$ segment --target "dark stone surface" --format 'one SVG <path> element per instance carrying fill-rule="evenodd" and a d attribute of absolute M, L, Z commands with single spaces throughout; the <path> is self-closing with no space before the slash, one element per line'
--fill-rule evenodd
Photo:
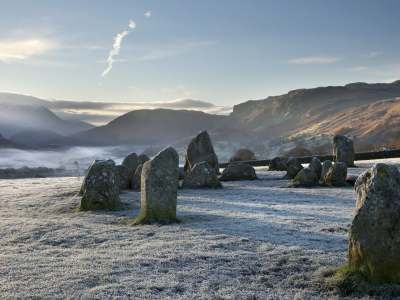
<path fill-rule="evenodd" d="M 226 167 L 222 173 L 222 176 L 218 179 L 221 181 L 233 181 L 250 180 L 254 180 L 258 179 L 258 178 L 255 171 L 253 167 L 248 164 L 241 163 L 237 164 L 229 165 L 227 168 Z"/>
<path fill-rule="evenodd" d="M 221 188 L 222 186 L 218 178 L 216 171 L 206 162 L 201 162 L 196 164 L 191 172 L 187 173 L 182 183 L 182 187 L 193 188 Z"/>

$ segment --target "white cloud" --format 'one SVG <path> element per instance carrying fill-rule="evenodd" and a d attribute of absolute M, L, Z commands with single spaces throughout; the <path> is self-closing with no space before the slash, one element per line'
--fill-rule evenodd
<path fill-rule="evenodd" d="M 370 58 L 378 56 L 383 54 L 383 52 L 371 52 L 373 53 L 365 54 L 364 54 L 359 57 L 364 58 Z"/>
<path fill-rule="evenodd" d="M 150 17 L 151 15 L 151 11 L 149 11 L 145 13 L 146 18 L 147 17 Z"/>
<path fill-rule="evenodd" d="M 110 52 L 107 61 L 109 63 L 109 67 L 105 70 L 103 71 L 102 76 L 104 76 L 111 70 L 113 62 L 114 62 L 113 56 L 119 54 L 120 49 L 122 40 L 130 31 L 125 31 L 119 34 L 114 38 L 115 42 L 114 43 L 113 48 Z"/>
<path fill-rule="evenodd" d="M 130 20 L 130 22 L 129 27 L 133 29 L 136 27 L 136 23 L 134 21 Z"/>
<path fill-rule="evenodd" d="M 308 57 L 306 58 L 302 58 L 294 59 L 286 61 L 287 63 L 296 64 L 323 64 L 335 62 L 343 59 L 339 57 Z"/>
<path fill-rule="evenodd" d="M 45 39 L 27 39 L 27 40 L 8 42 L 0 42 L 0 60 L 4 61 L 21 60 L 27 60 L 33 56 L 37 56 L 42 55 L 52 50 L 59 48 L 59 44 L 51 40 Z"/>

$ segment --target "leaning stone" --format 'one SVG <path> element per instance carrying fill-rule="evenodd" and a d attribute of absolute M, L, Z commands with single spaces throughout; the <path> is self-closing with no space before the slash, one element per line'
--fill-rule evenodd
<path fill-rule="evenodd" d="M 325 176 L 324 175 L 323 181 L 325 185 L 332 186 L 338 186 L 338 187 L 342 186 L 346 187 L 350 186 L 350 184 L 346 182 L 347 174 L 347 167 L 346 163 L 342 162 L 337 162 L 330 168 Z"/>
<path fill-rule="evenodd" d="M 130 184 L 131 189 L 136 190 L 140 190 L 141 188 L 141 177 L 143 166 L 143 164 L 142 164 L 138 166 L 135 172 L 132 180 Z"/>
<path fill-rule="evenodd" d="M 303 167 L 299 160 L 298 160 L 295 158 L 291 157 L 287 162 L 287 174 L 282 178 L 285 179 L 294 179 L 297 174 L 303 169 Z"/>
<path fill-rule="evenodd" d="M 201 130 L 192 140 L 188 146 L 185 154 L 184 167 L 183 171 L 186 173 L 190 172 L 193 168 L 195 164 L 205 161 L 213 168 L 214 168 L 218 175 L 219 172 L 219 165 L 217 156 L 215 152 L 210 138 L 206 130 Z"/>
<path fill-rule="evenodd" d="M 194 167 L 191 172 L 187 173 L 182 183 L 182 187 L 195 188 L 221 188 L 222 186 L 218 178 L 216 171 L 206 162 L 200 162 L 202 163 L 197 163 Z"/>
<path fill-rule="evenodd" d="M 244 163 L 240 163 L 236 164 L 231 164 L 226 167 L 222 173 L 222 175 L 219 180 L 222 181 L 233 181 L 250 180 L 254 180 L 258 179 L 255 170 L 251 165 Z"/>
<path fill-rule="evenodd" d="M 355 184 L 355 188 L 357 200 L 352 223 L 349 232 L 348 257 L 348 267 L 351 269 L 361 273 L 369 282 L 376 284 L 400 284 L 400 224 L 399 220 L 400 214 L 400 174 L 397 166 L 379 163 L 359 176 Z"/>
<path fill-rule="evenodd" d="M 118 178 L 115 163 L 111 160 L 95 160 L 89 168 L 85 176 L 82 187 L 83 196 L 81 202 L 80 209 L 87 210 L 112 209 L 116 208 L 121 202 L 119 196 Z"/>
<path fill-rule="evenodd" d="M 176 219 L 177 196 L 179 181 L 179 155 L 173 147 L 167 147 L 156 155 L 153 159 L 148 161 L 143 165 L 141 181 L 141 216 L 136 219 L 136 223 L 146 223 L 163 220 L 171 220 Z"/>
<path fill-rule="evenodd" d="M 268 171 L 286 171 L 287 169 L 287 165 L 286 165 L 289 158 L 279 157 L 274 157 L 270 162 L 269 166 Z"/>
<path fill-rule="evenodd" d="M 139 157 L 136 153 L 132 153 L 129 155 L 123 160 L 122 165 L 128 168 L 129 174 L 129 182 L 131 182 L 138 166 L 145 163 L 147 161 L 151 159 L 146 155 L 144 154 L 139 155 Z"/>
<path fill-rule="evenodd" d="M 325 160 L 327 161 L 324 161 L 322 165 L 321 174 L 320 179 L 321 177 L 322 181 L 328 171 L 332 166 L 332 162 L 329 160 Z"/>
<path fill-rule="evenodd" d="M 355 152 L 353 144 L 353 142 L 345 136 L 341 135 L 335 135 L 333 138 L 333 161 L 336 162 L 344 162 L 349 167 L 354 167 Z"/>
<path fill-rule="evenodd" d="M 312 157 L 311 161 L 309 165 L 309 168 L 315 172 L 319 178 L 321 177 L 322 167 L 321 161 L 316 157 Z"/>
<path fill-rule="evenodd" d="M 129 173 L 128 168 L 124 167 L 126 166 L 118 165 L 116 168 L 117 180 L 119 189 L 128 189 L 130 188 L 129 177 Z"/>
<path fill-rule="evenodd" d="M 319 182 L 317 174 L 312 170 L 309 168 L 304 168 L 294 177 L 293 182 L 288 184 L 288 187 L 296 187 L 294 188 L 303 187 L 311 187 L 319 185 Z"/>

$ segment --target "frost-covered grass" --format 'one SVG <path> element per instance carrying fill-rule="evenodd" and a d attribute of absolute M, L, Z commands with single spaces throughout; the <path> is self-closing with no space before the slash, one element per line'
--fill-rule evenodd
<path fill-rule="evenodd" d="M 165 226 L 158 225 L 128 226 L 129 221 L 140 215 L 140 193 L 126 190 L 121 193 L 123 204 L 120 210 L 114 211 L 84 212 L 77 210 L 81 199 L 76 195 L 82 183 L 76 178 L 60 178 L 0 180 L 0 299 L 336 299 L 340 296 L 332 291 L 321 289 L 314 278 L 322 269 L 342 265 L 346 262 L 348 231 L 355 205 L 355 196 L 353 188 L 320 187 L 311 189 L 286 188 L 287 180 L 278 180 L 286 172 L 267 172 L 265 168 L 255 168 L 261 181 L 223 182 L 224 189 L 208 190 L 180 189 L 178 195 L 178 217 L 182 223 Z M 349 169 L 349 174 L 360 174 L 375 163 L 371 161 L 356 162 L 359 168 Z M 400 159 L 381 160 L 399 164 Z"/>

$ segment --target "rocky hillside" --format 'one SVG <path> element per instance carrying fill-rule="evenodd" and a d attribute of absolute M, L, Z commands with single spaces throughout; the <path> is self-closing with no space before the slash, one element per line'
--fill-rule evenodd
<path fill-rule="evenodd" d="M 9 137 L 19 132 L 36 129 L 51 130 L 63 136 L 73 135 L 86 130 L 94 128 L 96 126 L 80 121 L 64 121 L 47 108 L 43 106 L 33 104 L 38 98 L 23 95 L 0 92 L 0 131 L 5 137 Z"/>
<path fill-rule="evenodd" d="M 168 145 L 175 141 L 194 136 L 201 130 L 210 130 L 218 126 L 221 122 L 227 118 L 226 116 L 216 115 L 212 115 L 197 111 L 162 109 L 157 109 L 151 110 L 147 109 L 131 111 L 119 117 L 104 126 L 101 126 L 62 140 L 63 144 L 84 145 L 89 145 L 93 146 L 98 145 L 143 144 L 155 144 L 157 145 L 164 144 Z"/>
<path fill-rule="evenodd" d="M 31 148 L 29 146 L 17 143 L 13 141 L 6 139 L 0 132 L 0 149 L 7 149 L 11 148 L 14 149 L 27 150 L 31 150 Z"/>

